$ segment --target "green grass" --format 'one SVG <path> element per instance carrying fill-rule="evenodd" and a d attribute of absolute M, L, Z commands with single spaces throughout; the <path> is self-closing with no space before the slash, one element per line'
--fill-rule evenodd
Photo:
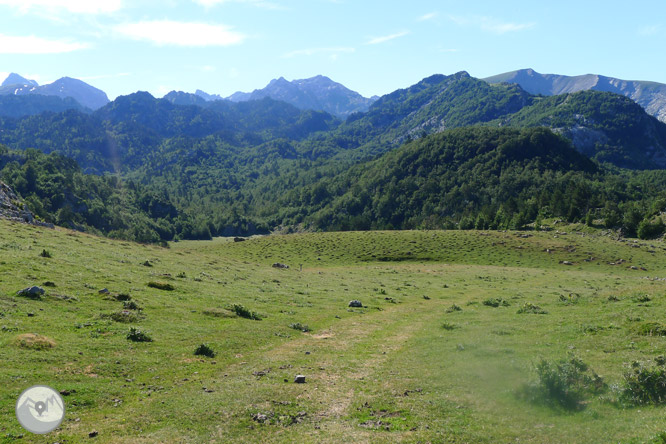
<path fill-rule="evenodd" d="M 627 406 L 620 401 L 621 389 L 633 362 L 651 362 L 664 353 L 666 338 L 651 327 L 664 325 L 666 282 L 666 264 L 663 242 L 620 242 L 595 231 L 557 233 L 469 232 L 414 231 L 357 233 L 323 233 L 260 237 L 237 243 L 225 239 L 172 243 L 168 249 L 112 240 L 60 229 L 50 230 L 0 220 L 0 430 L 0 442 L 90 442 L 88 432 L 99 431 L 95 442 L 148 443 L 158 442 L 367 443 L 420 442 L 649 443 L 664 431 L 665 406 Z M 537 363 L 561 361 L 574 353 L 610 387 L 603 394 L 588 393 L 578 409 L 566 412 L 521 398 L 520 389 L 538 380 Z M 67 416 L 59 429 L 45 438 L 25 432 L 14 418 L 14 405 L 22 389 L 41 383 L 66 392 Z M 39 301 L 18 297 L 17 290 L 49 281 L 53 283 Z M 130 326 L 149 333 L 154 342 L 134 342 L 126 339 Z M 20 335 L 40 334 L 40 346 L 20 346 Z M 515 313 L 528 302 L 548 313 L 536 315 Z M 261 316 L 261 323 L 237 315 L 234 305 Z M 216 352 L 213 358 L 193 354 L 202 343 Z M 483 304 L 489 300 L 506 301 L 510 307 L 494 309 Z M 136 300 L 142 310 L 123 313 L 125 302 Z M 147 286 L 148 282 L 171 283 L 172 292 Z M 129 324 L 112 319 L 119 312 L 121 318 L 137 316 Z M 296 374 L 306 375 L 306 384 L 293 384 Z M 292 266 L 287 270 L 271 268 L 276 261 Z M 347 307 L 353 298 L 363 302 L 363 308 Z M 292 328 L 295 324 L 308 325 L 309 333 Z M 41 250 L 51 251 L 52 258 L 40 257 Z"/>

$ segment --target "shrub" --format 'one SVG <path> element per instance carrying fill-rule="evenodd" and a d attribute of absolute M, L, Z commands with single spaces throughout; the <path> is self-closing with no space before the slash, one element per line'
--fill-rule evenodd
<path fill-rule="evenodd" d="M 527 302 L 516 312 L 519 314 L 527 313 L 536 314 L 547 314 L 547 311 L 543 310 L 540 306 L 535 305 L 529 302 Z"/>
<path fill-rule="evenodd" d="M 108 314 L 102 314 L 101 317 L 104 318 L 109 318 L 116 322 L 125 323 L 133 323 L 139 321 L 139 316 L 135 313 L 128 310 L 123 310 L 115 312 Z"/>
<path fill-rule="evenodd" d="M 14 341 L 17 346 L 24 348 L 35 350 L 44 350 L 49 349 L 55 347 L 56 344 L 54 340 L 48 337 L 41 335 L 33 333 L 28 333 L 26 334 L 22 334 L 17 336 Z"/>
<path fill-rule="evenodd" d="M 457 328 L 458 328 L 455 324 L 451 324 L 451 323 L 446 322 L 442 324 L 442 328 L 448 331 L 451 331 Z"/>
<path fill-rule="evenodd" d="M 584 406 L 584 401 L 588 395 L 602 393 L 607 387 L 600 376 L 593 372 L 582 360 L 572 355 L 569 359 L 565 359 L 555 362 L 548 361 L 543 359 L 537 364 L 535 369 L 537 378 L 536 382 L 523 388 L 522 393 L 529 401 L 540 403 L 544 403 L 553 407 L 559 407 L 569 410 L 581 410 Z"/>
<path fill-rule="evenodd" d="M 448 313 L 456 312 L 458 311 L 462 311 L 462 308 L 455 304 L 454 304 L 445 311 Z"/>
<path fill-rule="evenodd" d="M 483 301 L 483 305 L 489 306 L 492 307 L 498 307 L 502 306 L 506 307 L 510 305 L 507 301 L 501 298 L 490 298 Z"/>
<path fill-rule="evenodd" d="M 635 405 L 654 404 L 658 405 L 666 403 L 666 359 L 659 357 L 654 360 L 656 365 L 648 367 L 638 362 L 633 362 L 631 370 L 624 374 L 624 386 L 621 393 L 621 399 L 631 404 Z"/>
<path fill-rule="evenodd" d="M 126 310 L 133 310 L 140 311 L 143 309 L 134 301 L 124 301 L 123 304 L 123 308 Z"/>
<path fill-rule="evenodd" d="M 311 332 L 311 330 L 309 326 L 308 325 L 304 325 L 300 323 L 293 323 L 289 325 L 290 328 L 304 332 Z"/>
<path fill-rule="evenodd" d="M 114 299 L 118 301 L 129 301 L 131 300 L 131 296 L 130 295 L 125 293 L 121 293 L 114 296 Z"/>
<path fill-rule="evenodd" d="M 663 325 L 657 322 L 647 322 L 639 326 L 637 331 L 639 335 L 648 336 L 666 336 L 666 326 Z"/>
<path fill-rule="evenodd" d="M 244 318 L 255 320 L 261 320 L 261 316 L 257 313 L 248 309 L 240 304 L 233 304 L 230 309 L 238 316 Z"/>
<path fill-rule="evenodd" d="M 175 289 L 173 285 L 167 283 L 152 281 L 147 284 L 149 287 L 167 291 L 172 291 Z"/>
<path fill-rule="evenodd" d="M 46 258 L 52 258 L 52 256 L 48 250 L 45 249 L 44 248 L 40 254 L 41 257 Z"/>
<path fill-rule="evenodd" d="M 134 342 L 152 342 L 153 340 L 147 332 L 138 329 L 134 327 L 131 327 L 127 335 L 127 339 Z"/>
<path fill-rule="evenodd" d="M 561 294 L 559 297 L 559 301 L 565 304 L 566 305 L 572 305 L 578 303 L 580 297 L 581 296 L 576 293 L 569 293 L 569 295 L 567 296 Z"/>
<path fill-rule="evenodd" d="M 212 358 L 215 357 L 216 353 L 214 351 L 208 344 L 202 343 L 195 349 L 194 354 L 208 357 Z"/>
<path fill-rule="evenodd" d="M 649 295 L 645 294 L 640 294 L 642 295 L 637 295 L 633 297 L 632 296 L 632 300 L 635 302 L 642 303 L 650 302 L 651 301 L 651 297 Z"/>

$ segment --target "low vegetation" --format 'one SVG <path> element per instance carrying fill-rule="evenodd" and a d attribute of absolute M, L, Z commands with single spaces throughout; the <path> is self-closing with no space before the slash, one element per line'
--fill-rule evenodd
<path fill-rule="evenodd" d="M 591 227 L 547 221 L 549 230 L 530 233 L 522 231 L 403 231 L 294 234 L 254 237 L 242 243 L 226 239 L 172 242 L 169 249 L 104 238 L 69 230 L 41 228 L 0 220 L 0 380 L 0 441 L 14 444 L 43 442 L 39 436 L 27 434 L 14 419 L 15 400 L 26 387 L 39 382 L 63 391 L 68 414 L 61 426 L 49 439 L 54 442 L 88 442 L 91 431 L 98 431 L 95 441 L 119 443 L 196 442 L 300 443 L 331 442 L 532 442 L 585 444 L 606 442 L 651 443 L 664 430 L 663 357 L 664 336 L 658 334 L 666 304 L 666 246 L 662 241 L 634 242 Z M 16 291 L 54 281 L 40 300 L 20 297 Z M 173 291 L 162 291 L 145 285 L 153 280 L 174 283 Z M 549 312 L 545 315 L 517 314 L 525 305 Z M 137 316 L 139 320 L 124 324 L 104 315 Z M 483 305 L 489 299 L 509 302 L 509 307 Z M 272 268 L 275 262 L 294 264 L 289 270 Z M 55 254 L 47 260 L 37 255 L 43 248 Z M 362 300 L 362 309 L 347 307 L 351 300 Z M 638 295 L 650 295 L 648 303 L 633 300 Z M 300 374 L 306 383 L 294 383 Z M 148 259 L 154 267 L 140 265 Z"/>

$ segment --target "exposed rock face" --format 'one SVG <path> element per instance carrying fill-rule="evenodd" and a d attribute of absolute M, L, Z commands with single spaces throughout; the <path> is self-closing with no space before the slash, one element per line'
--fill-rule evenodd
<path fill-rule="evenodd" d="M 53 224 L 50 224 L 37 221 L 24 203 L 9 186 L 2 182 L 0 182 L 0 218 L 8 219 L 14 221 L 49 227 L 53 229 Z"/>

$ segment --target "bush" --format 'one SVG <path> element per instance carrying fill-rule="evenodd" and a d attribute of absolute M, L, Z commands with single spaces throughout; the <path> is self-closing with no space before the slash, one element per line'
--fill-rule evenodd
<path fill-rule="evenodd" d="M 455 324 L 451 324 L 451 323 L 446 322 L 442 324 L 442 328 L 448 331 L 451 331 L 457 328 L 458 328 Z"/>
<path fill-rule="evenodd" d="M 212 348 L 208 345 L 204 343 L 201 343 L 195 350 L 194 354 L 208 357 L 213 358 L 216 354 Z"/>
<path fill-rule="evenodd" d="M 547 311 L 543 310 L 540 306 L 535 305 L 529 302 L 527 302 L 516 312 L 519 314 L 527 313 L 536 314 L 547 314 Z"/>
<path fill-rule="evenodd" d="M 483 305 L 489 306 L 492 307 L 498 307 L 502 306 L 507 307 L 510 305 L 507 301 L 501 298 L 490 298 L 483 301 Z"/>
<path fill-rule="evenodd" d="M 152 281 L 147 284 L 149 287 L 167 291 L 172 291 L 175 289 L 173 285 L 167 283 Z"/>
<path fill-rule="evenodd" d="M 654 404 L 659 405 L 666 403 L 666 359 L 659 357 L 654 360 L 656 365 L 648 367 L 635 361 L 632 365 L 632 369 L 624 375 L 624 386 L 621 393 L 621 399 L 624 401 L 634 405 Z"/>
<path fill-rule="evenodd" d="M 127 339 L 136 342 L 152 342 L 153 340 L 147 332 L 138 329 L 134 327 L 131 327 L 127 335 Z"/>
<path fill-rule="evenodd" d="M 52 256 L 48 250 L 45 249 L 44 248 L 40 254 L 41 257 L 46 258 L 52 258 Z"/>
<path fill-rule="evenodd" d="M 257 313 L 246 308 L 240 304 L 233 304 L 230 309 L 232 311 L 238 316 L 244 318 L 254 320 L 261 320 L 261 316 Z"/>
<path fill-rule="evenodd" d="M 131 296 L 130 295 L 125 293 L 121 293 L 114 296 L 114 299 L 118 301 L 129 301 L 131 300 Z"/>
<path fill-rule="evenodd" d="M 108 314 L 102 314 L 101 317 L 104 318 L 109 318 L 116 322 L 125 323 L 134 323 L 139 321 L 139 316 L 135 313 L 128 310 L 120 310 L 122 311 L 115 312 Z"/>
<path fill-rule="evenodd" d="M 134 301 L 124 301 L 123 304 L 123 308 L 126 310 L 131 310 L 140 311 L 143 309 Z"/>
<path fill-rule="evenodd" d="M 666 326 L 663 325 L 657 322 L 646 322 L 648 323 L 641 324 L 638 328 L 637 334 L 644 336 L 666 336 Z"/>
<path fill-rule="evenodd" d="M 458 311 L 462 311 L 462 308 L 455 304 L 454 304 L 445 311 L 448 313 L 450 313 Z"/>
<path fill-rule="evenodd" d="M 542 359 L 535 367 L 537 382 L 522 389 L 522 393 L 529 401 L 540 403 L 544 403 L 553 407 L 559 407 L 569 410 L 580 410 L 584 408 L 584 401 L 588 395 L 602 393 L 607 387 L 600 376 L 593 372 L 582 360 L 572 355 L 570 358 L 554 362 L 547 361 Z"/>
<path fill-rule="evenodd" d="M 651 297 L 649 295 L 645 294 L 640 294 L 642 295 L 637 295 L 633 297 L 632 298 L 633 301 L 639 303 L 644 303 L 649 302 L 651 301 Z"/>
<path fill-rule="evenodd" d="M 666 229 L 666 227 L 660 217 L 657 221 L 653 222 L 647 219 L 645 219 L 638 224 L 637 235 L 640 239 L 652 239 L 658 237 L 662 235 Z"/>
<path fill-rule="evenodd" d="M 311 330 L 309 326 L 308 325 L 304 325 L 300 323 L 293 323 L 289 325 L 290 328 L 304 332 L 311 332 Z"/>

